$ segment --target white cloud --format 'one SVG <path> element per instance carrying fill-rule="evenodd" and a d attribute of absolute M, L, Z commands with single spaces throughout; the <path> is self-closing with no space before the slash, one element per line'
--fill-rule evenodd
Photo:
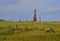
<path fill-rule="evenodd" d="M 57 8 L 53 7 L 48 7 L 50 8 L 44 8 L 45 11 L 53 11 L 60 10 L 60 8 L 56 7 Z"/>

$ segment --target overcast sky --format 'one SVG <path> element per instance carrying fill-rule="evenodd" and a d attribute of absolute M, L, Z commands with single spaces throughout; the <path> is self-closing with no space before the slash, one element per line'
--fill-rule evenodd
<path fill-rule="evenodd" d="M 41 20 L 44 21 L 60 21 L 60 0 L 0 0 L 0 19 L 11 20 L 11 18 L 14 22 L 15 21 L 19 20 L 19 18 L 22 20 L 29 19 L 27 20 L 32 20 L 33 18 L 34 10 L 36 7 L 37 11 L 36 14 L 37 12 L 37 18 L 38 20 L 41 16 Z"/>

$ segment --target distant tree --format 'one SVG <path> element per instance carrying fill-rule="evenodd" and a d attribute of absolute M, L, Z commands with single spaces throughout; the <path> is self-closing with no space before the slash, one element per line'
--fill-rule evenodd
<path fill-rule="evenodd" d="M 56 21 L 53 21 L 54 24 Z"/>
<path fill-rule="evenodd" d="M 7 20 L 1 19 L 0 20 L 1 21 L 5 21 Z"/>

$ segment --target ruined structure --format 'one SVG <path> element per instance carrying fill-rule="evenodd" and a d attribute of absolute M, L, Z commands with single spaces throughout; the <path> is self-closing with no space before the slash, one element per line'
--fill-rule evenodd
<path fill-rule="evenodd" d="M 33 22 L 36 22 L 37 21 L 36 14 L 36 9 L 34 9 L 34 13 Z"/>

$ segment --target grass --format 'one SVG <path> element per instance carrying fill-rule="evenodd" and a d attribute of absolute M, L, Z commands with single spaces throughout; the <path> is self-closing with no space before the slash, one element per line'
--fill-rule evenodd
<path fill-rule="evenodd" d="M 35 22 L 37 23 L 33 22 L 2 22 L 1 20 L 0 25 L 0 41 L 60 41 L 60 24 L 53 23 L 45 22 Z M 23 29 L 27 27 L 30 28 L 35 28 L 42 29 L 46 29 L 44 30 L 22 30 L 24 31 L 18 30 L 10 30 L 12 29 L 16 29 L 17 28 L 16 25 L 17 23 L 18 27 L 18 28 L 22 28 Z M 54 28 L 52 29 L 56 32 L 55 33 L 51 32 L 45 32 L 51 28 Z"/>

